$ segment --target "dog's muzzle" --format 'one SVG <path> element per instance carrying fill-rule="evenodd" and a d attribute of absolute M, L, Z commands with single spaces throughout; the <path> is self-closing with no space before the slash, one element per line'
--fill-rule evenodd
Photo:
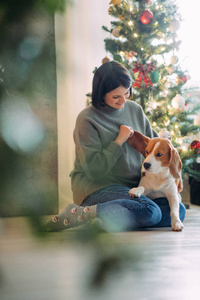
<path fill-rule="evenodd" d="M 151 165 L 152 164 L 146 162 L 143 164 L 145 169 L 147 170 L 150 169 Z"/>

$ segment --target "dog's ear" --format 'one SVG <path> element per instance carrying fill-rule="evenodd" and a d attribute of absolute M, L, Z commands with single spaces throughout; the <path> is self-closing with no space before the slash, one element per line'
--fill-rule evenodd
<path fill-rule="evenodd" d="M 170 150 L 170 156 L 169 169 L 172 176 L 176 179 L 180 179 L 181 177 L 181 173 L 182 163 L 179 155 L 177 150 L 171 145 Z"/>
<path fill-rule="evenodd" d="M 145 150 L 149 141 L 150 141 L 150 138 L 145 136 L 139 132 L 138 131 L 134 131 L 133 135 L 128 139 L 128 142 L 131 147 L 135 149 L 139 152 L 144 156 L 145 156 Z"/>

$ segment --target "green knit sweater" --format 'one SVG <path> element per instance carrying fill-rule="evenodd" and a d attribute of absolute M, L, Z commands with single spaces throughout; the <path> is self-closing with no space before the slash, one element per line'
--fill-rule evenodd
<path fill-rule="evenodd" d="M 120 125 L 127 125 L 149 137 L 153 137 L 157 134 L 152 129 L 149 122 L 142 109 L 137 103 L 127 100 L 122 109 L 115 109 L 108 106 L 107 105 L 97 109 L 91 105 L 87 107 L 78 115 L 74 132 L 74 138 L 76 150 L 76 155 L 74 169 L 71 173 L 71 179 L 74 203 L 80 205 L 85 198 L 92 193 L 104 187 L 117 184 L 126 186 L 131 188 L 138 185 L 141 175 L 142 155 L 134 149 L 126 142 L 121 146 L 114 141 L 119 133 Z"/>

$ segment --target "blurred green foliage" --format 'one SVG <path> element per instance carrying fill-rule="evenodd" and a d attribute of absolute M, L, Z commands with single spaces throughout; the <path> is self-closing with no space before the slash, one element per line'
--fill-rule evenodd
<path fill-rule="evenodd" d="M 57 162 L 57 128 L 56 111 L 57 107 L 56 88 L 57 90 L 54 15 L 56 13 L 63 13 L 71 0 L 17 0 L 0 0 L 0 119 L 0 147 L 1 151 L 0 190 L 0 217 L 25 215 L 31 218 L 34 228 L 41 229 L 40 215 L 57 213 L 58 209 Z"/>

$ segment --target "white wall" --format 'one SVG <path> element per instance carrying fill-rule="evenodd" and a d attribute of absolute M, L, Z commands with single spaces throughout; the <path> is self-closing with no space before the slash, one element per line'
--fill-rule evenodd
<path fill-rule="evenodd" d="M 200 80 L 199 70 L 200 66 L 199 56 L 200 50 L 200 45 L 198 36 L 199 22 L 199 5 L 196 0 L 192 0 L 188 3 L 188 1 L 178 0 L 177 3 L 183 21 L 181 23 L 180 29 L 177 31 L 178 37 L 182 42 L 180 46 L 180 50 L 178 52 L 179 59 L 181 63 L 182 68 L 188 70 L 192 82 L 195 86 L 199 86 Z"/>
<path fill-rule="evenodd" d="M 59 179 L 59 192 L 60 210 L 68 203 L 72 201 L 72 195 L 69 174 L 72 169 L 75 156 L 73 137 L 73 130 L 75 125 L 75 121 L 78 114 L 86 105 L 86 98 L 85 94 L 91 91 L 91 87 L 94 67 L 100 67 L 102 59 L 106 54 L 104 47 L 104 38 L 108 36 L 102 29 L 102 25 L 110 26 L 111 17 L 108 14 L 109 0 L 75 0 L 73 6 L 67 8 L 65 15 L 56 15 L 55 23 L 56 27 L 56 41 L 57 63 L 57 82 L 58 88 L 57 92 L 58 114 L 58 157 Z"/>

